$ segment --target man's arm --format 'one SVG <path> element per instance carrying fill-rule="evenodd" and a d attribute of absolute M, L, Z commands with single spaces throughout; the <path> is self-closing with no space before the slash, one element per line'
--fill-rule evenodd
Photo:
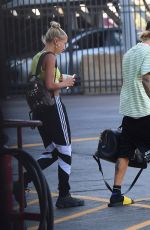
<path fill-rule="evenodd" d="M 142 77 L 142 81 L 145 91 L 149 98 L 150 98 L 150 73 L 148 73 Z"/>

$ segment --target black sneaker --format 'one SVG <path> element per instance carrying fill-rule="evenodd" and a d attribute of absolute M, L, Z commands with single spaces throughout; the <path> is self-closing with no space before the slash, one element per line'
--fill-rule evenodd
<path fill-rule="evenodd" d="M 56 202 L 56 207 L 60 209 L 73 207 L 82 206 L 84 205 L 84 200 L 79 199 L 77 198 L 71 197 L 70 193 L 69 195 L 68 195 L 65 197 L 58 197 L 57 201 Z"/>
<path fill-rule="evenodd" d="M 19 204 L 20 205 L 21 205 L 21 201 L 20 197 L 21 191 L 21 186 L 19 182 L 20 181 L 15 181 L 13 184 L 13 192 L 15 199 Z M 27 203 L 26 198 L 25 190 L 27 190 L 27 187 L 24 191 L 24 200 L 23 198 L 24 202 L 23 205 L 25 209 L 27 207 Z"/>
<path fill-rule="evenodd" d="M 109 202 L 108 207 L 116 207 L 120 206 L 129 205 L 133 204 L 134 202 L 131 198 L 124 196 L 120 195 L 122 196 L 111 196 L 110 200 L 110 204 Z"/>

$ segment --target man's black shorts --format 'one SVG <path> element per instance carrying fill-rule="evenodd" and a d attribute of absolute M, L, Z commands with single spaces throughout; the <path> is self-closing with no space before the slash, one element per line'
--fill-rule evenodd
<path fill-rule="evenodd" d="M 122 125 L 122 133 L 120 138 L 119 149 L 119 153 L 118 153 L 120 157 L 129 157 L 133 155 L 136 148 L 143 149 L 146 151 L 150 149 L 150 115 L 148 116 L 147 116 L 140 118 L 137 119 L 126 116 L 123 118 Z"/>

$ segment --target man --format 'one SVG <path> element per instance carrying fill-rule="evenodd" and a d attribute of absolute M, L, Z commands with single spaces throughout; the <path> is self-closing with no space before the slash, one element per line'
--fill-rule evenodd
<path fill-rule="evenodd" d="M 140 38 L 141 42 L 136 45 L 126 52 L 123 58 L 122 69 L 123 67 L 123 85 L 121 90 L 120 99 L 120 112 L 123 116 L 122 125 L 122 132 L 119 147 L 119 153 L 115 168 L 115 174 L 113 190 L 108 207 L 112 207 L 132 204 L 134 201 L 131 199 L 122 195 L 121 194 L 121 187 L 128 165 L 129 159 L 137 148 L 141 151 L 146 151 L 150 149 L 150 98 L 149 100 L 150 92 L 150 31 L 146 31 L 142 33 Z"/>

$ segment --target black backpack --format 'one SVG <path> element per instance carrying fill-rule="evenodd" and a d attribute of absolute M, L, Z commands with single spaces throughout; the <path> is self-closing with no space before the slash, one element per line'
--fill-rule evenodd
<path fill-rule="evenodd" d="M 29 76 L 29 77 L 25 94 L 26 94 L 26 99 L 29 106 L 32 112 L 37 109 L 39 109 L 44 106 L 50 106 L 54 105 L 55 102 L 54 99 L 49 90 L 47 90 L 44 84 L 43 80 L 41 80 L 39 76 L 40 74 L 42 62 L 44 58 L 49 52 L 43 52 L 40 57 L 36 68 L 36 72 L 35 75 Z"/>

